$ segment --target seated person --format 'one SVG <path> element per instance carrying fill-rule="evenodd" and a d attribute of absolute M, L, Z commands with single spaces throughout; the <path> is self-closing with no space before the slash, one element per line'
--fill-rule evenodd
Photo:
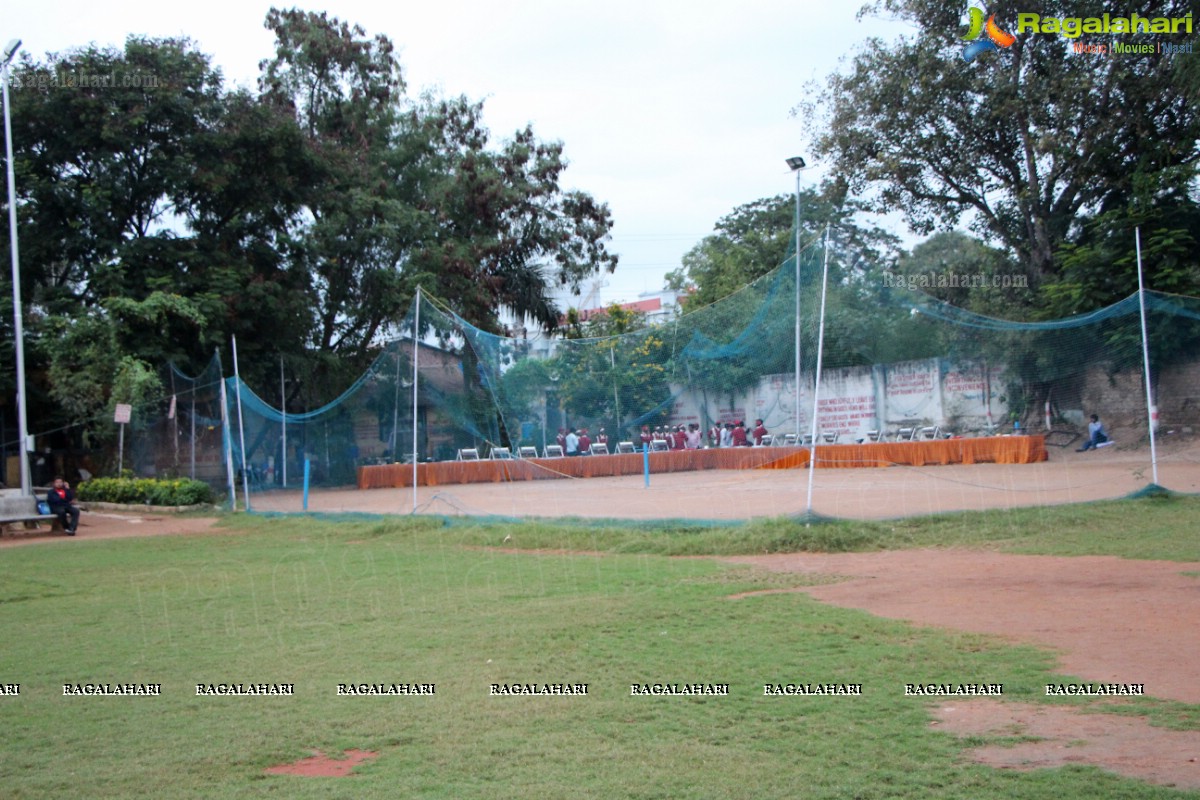
<path fill-rule="evenodd" d="M 51 513 L 57 515 L 67 535 L 74 536 L 78 525 L 80 514 L 80 509 L 72 504 L 76 496 L 73 491 L 61 476 L 56 476 L 53 483 L 53 487 L 47 492 L 47 502 Z"/>
<path fill-rule="evenodd" d="M 1090 422 L 1088 426 L 1089 438 L 1077 452 L 1083 452 L 1097 447 L 1109 441 L 1109 438 L 1104 430 L 1103 425 L 1099 420 L 1097 414 L 1092 414 Z"/>

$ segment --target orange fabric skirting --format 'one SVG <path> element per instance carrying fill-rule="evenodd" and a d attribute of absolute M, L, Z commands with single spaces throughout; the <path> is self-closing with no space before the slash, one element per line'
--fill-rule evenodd
<path fill-rule="evenodd" d="M 922 466 L 961 463 L 968 464 L 989 462 L 1011 464 L 1046 461 L 1044 436 L 1014 436 L 920 442 L 825 445 L 816 447 L 817 467 L 873 467 L 899 465 Z M 417 468 L 417 485 L 430 486 L 470 483 L 547 479 L 604 477 L 642 474 L 643 454 L 543 459 L 420 463 Z M 809 464 L 809 449 L 792 447 L 744 447 L 651 453 L 649 457 L 651 473 L 711 470 L 804 468 Z M 392 464 L 359 467 L 357 484 L 360 489 L 405 487 L 412 485 L 412 464 Z"/>

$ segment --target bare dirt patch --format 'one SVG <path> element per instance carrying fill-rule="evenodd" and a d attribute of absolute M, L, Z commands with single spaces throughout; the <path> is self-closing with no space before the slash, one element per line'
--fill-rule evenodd
<path fill-rule="evenodd" d="M 1004 702 L 985 699 L 973 699 L 968 701 L 943 705 L 935 710 L 936 719 L 931 725 L 958 736 L 1000 738 L 1000 742 L 972 748 L 970 754 L 973 760 L 996 768 L 1026 770 L 1074 765 L 1089 765 L 1148 782 L 1187 789 L 1200 788 L 1200 732 L 1167 730 L 1150 726 L 1144 719 L 1106 714 L 1091 714 L 1069 707 Z"/>
<path fill-rule="evenodd" d="M 1194 575 L 1200 564 L 1097 557 L 1060 558 L 950 549 L 851 554 L 791 554 L 733 557 L 721 560 L 794 575 L 799 585 L 737 595 L 744 602 L 760 594 L 801 591 L 825 602 L 919 624 L 993 635 L 1043 646 L 1055 653 L 1063 673 L 1099 683 L 1144 683 L 1146 695 L 1200 704 L 1200 628 L 1194 624 L 1200 604 L 1200 581 Z M 972 757 L 994 767 L 1020 769 L 1088 764 L 1141 780 L 1184 788 L 1200 788 L 1200 731 L 1181 732 L 1151 727 L 1143 719 L 1082 712 L 1074 708 L 975 699 L 943 704 L 936 712 L 938 728 L 963 736 L 1007 737 L 1013 741 L 972 749 Z M 812 585 L 814 576 L 842 576 L 837 583 Z M 1015 737 L 1034 737 L 1036 741 L 1020 741 Z"/>
<path fill-rule="evenodd" d="M 368 760 L 378 757 L 378 752 L 359 750 L 346 750 L 341 758 L 333 758 L 315 750 L 313 755 L 289 764 L 278 765 L 265 769 L 266 774 L 287 775 L 295 775 L 307 777 L 345 777 L 350 775 L 354 767 Z"/>
<path fill-rule="evenodd" d="M 1064 673 L 1092 681 L 1108 683 L 1143 683 L 1147 695 L 1200 704 L 1200 627 L 1195 625 L 1200 601 L 1200 579 L 1182 573 L 1200 571 L 1200 563 L 1126 560 L 1114 557 L 1053 557 L 1016 555 L 964 549 L 926 550 L 853 554 L 789 554 L 729 557 L 722 560 L 782 572 L 841 575 L 844 581 L 820 585 L 803 584 L 794 589 L 835 605 L 861 609 L 885 617 L 968 632 L 986 633 L 1041 645 L 1055 652 Z"/>
<path fill-rule="evenodd" d="M 216 518 L 132 512 L 84 511 L 81 516 L 77 536 L 69 537 L 62 533 L 49 533 L 49 525 L 42 526 L 40 530 L 16 531 L 5 530 L 0 537 L 0 548 L 30 544 L 59 542 L 66 543 L 89 540 L 202 533 L 213 529 Z"/>

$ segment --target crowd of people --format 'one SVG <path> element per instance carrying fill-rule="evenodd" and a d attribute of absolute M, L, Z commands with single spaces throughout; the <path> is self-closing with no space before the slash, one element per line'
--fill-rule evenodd
<path fill-rule="evenodd" d="M 754 427 L 750 430 L 742 420 L 725 423 L 716 423 L 707 431 L 707 440 L 699 424 L 657 426 L 652 429 L 649 425 L 643 425 L 634 434 L 631 440 L 639 450 L 646 446 L 656 449 L 679 450 L 690 450 L 725 447 L 762 446 L 768 433 L 762 419 L 756 419 Z M 603 452 L 609 452 L 609 438 L 604 428 L 600 428 L 596 438 L 592 439 L 587 428 L 559 428 L 556 441 L 565 456 L 590 455 L 593 442 L 602 445 Z M 662 442 L 664 446 L 656 446 L 654 442 Z"/>

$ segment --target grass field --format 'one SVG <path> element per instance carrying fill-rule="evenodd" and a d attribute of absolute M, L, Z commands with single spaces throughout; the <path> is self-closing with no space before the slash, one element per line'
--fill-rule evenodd
<path fill-rule="evenodd" d="M 903 696 L 904 682 L 1003 682 L 1006 699 L 1041 703 L 1040 686 L 1055 677 L 1050 653 L 982 637 L 920 628 L 818 603 L 798 593 L 729 602 L 730 593 L 761 588 L 783 578 L 678 555 L 976 545 L 1016 552 L 1200 561 L 1193 527 L 1200 500 L 1167 498 L 876 523 L 801 524 L 778 521 L 723 527 L 554 522 L 487 525 L 398 518 L 230 517 L 216 534 L 38 545 L 0 550 L 0 683 L 21 683 L 19 697 L 0 697 L 0 797 L 9 798 L 906 798 L 1198 798 L 1083 767 L 1027 772 L 1001 771 L 971 764 L 962 755 L 966 742 L 929 728 L 931 699 Z M 264 775 L 271 765 L 349 748 L 379 752 L 347 779 Z M 162 683 L 159 697 L 63 697 L 63 683 Z M 294 683 L 293 697 L 197 697 L 196 683 Z M 587 683 L 587 697 L 490 697 L 493 683 Z M 763 697 L 764 683 L 863 684 L 858 697 Z M 338 697 L 338 683 L 435 683 L 434 696 Z M 631 683 L 729 684 L 724 697 L 633 697 Z M 1161 724 L 1200 730 L 1195 707 L 1146 698 L 1131 705 Z"/>

